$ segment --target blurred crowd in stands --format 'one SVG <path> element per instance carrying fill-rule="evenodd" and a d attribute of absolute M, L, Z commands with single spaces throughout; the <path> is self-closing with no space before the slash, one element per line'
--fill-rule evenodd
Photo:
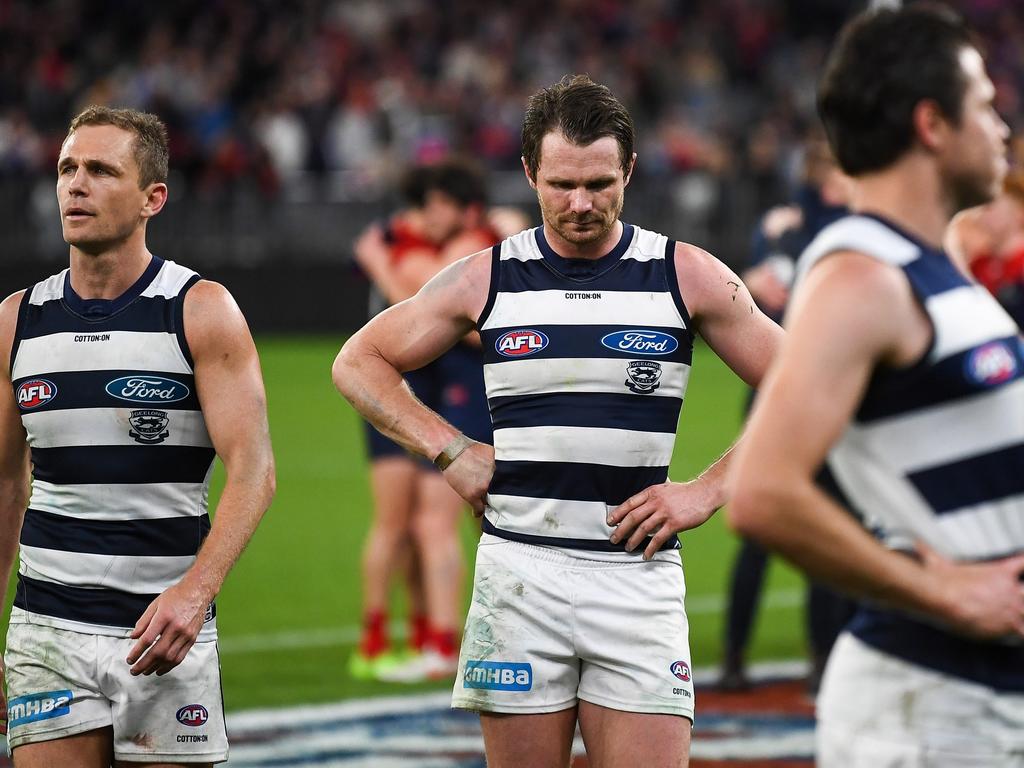
<path fill-rule="evenodd" d="M 518 169 L 520 124 L 526 96 L 568 72 L 585 72 L 607 85 L 629 106 L 639 126 L 640 177 L 674 180 L 666 190 L 682 208 L 724 217 L 741 189 L 748 210 L 759 212 L 789 197 L 799 145 L 814 117 L 814 88 L 825 52 L 842 20 L 865 4 L 846 0 L 465 0 L 182 0 L 148 4 L 133 0 L 0 0 L 0 180 L 50 177 L 69 116 L 88 103 L 127 105 L 158 112 L 170 126 L 177 192 L 212 200 L 244 190 L 270 200 L 293 199 L 321 181 L 341 199 L 370 199 L 391 187 L 402 167 L 459 150 L 495 171 Z M 961 0 L 957 3 L 984 38 L 1001 111 L 1014 128 L 1024 128 L 1024 6 L 1017 0 Z"/>

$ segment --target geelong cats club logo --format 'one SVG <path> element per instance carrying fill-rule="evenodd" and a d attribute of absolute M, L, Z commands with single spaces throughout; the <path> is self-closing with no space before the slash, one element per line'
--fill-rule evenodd
<path fill-rule="evenodd" d="M 652 392 L 659 387 L 662 370 L 661 364 L 653 361 L 630 361 L 627 366 L 627 379 L 624 383 L 632 392 L 644 394 Z"/>
<path fill-rule="evenodd" d="M 167 428 L 169 420 L 167 412 L 158 410 L 131 410 L 129 421 L 131 428 L 128 435 L 140 444 L 157 444 L 163 442 L 169 435 Z"/>

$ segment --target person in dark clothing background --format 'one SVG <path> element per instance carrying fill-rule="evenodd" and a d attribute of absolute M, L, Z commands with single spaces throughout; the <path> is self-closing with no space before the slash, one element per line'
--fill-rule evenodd
<path fill-rule="evenodd" d="M 802 179 L 791 204 L 775 207 L 764 213 L 753 235 L 750 266 L 741 274 L 760 309 L 781 324 L 799 256 L 819 231 L 845 214 L 850 181 L 838 168 L 822 132 L 816 130 L 807 139 L 804 150 Z M 724 656 L 718 688 L 724 691 L 744 691 L 752 685 L 746 673 L 746 656 L 768 565 L 768 554 L 753 540 L 742 538 L 731 574 L 725 627 Z M 811 582 L 808 588 L 806 615 L 811 664 L 808 690 L 815 692 L 829 651 L 839 632 L 852 614 L 853 601 Z M 745 406 L 749 412 L 757 391 L 751 389 Z M 828 485 L 830 478 L 823 477 L 818 480 Z"/>

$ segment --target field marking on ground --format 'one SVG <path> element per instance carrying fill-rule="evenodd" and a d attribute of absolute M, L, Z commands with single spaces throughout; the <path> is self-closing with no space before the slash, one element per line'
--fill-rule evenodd
<path fill-rule="evenodd" d="M 382 715 L 414 714 L 428 708 L 450 705 L 451 695 L 450 691 L 442 691 L 346 700 L 332 703 L 301 705 L 284 708 L 262 708 L 228 713 L 227 720 L 232 729 L 261 731 L 272 726 L 313 725 L 322 722 L 367 718 Z M 755 683 L 772 680 L 801 678 L 808 673 L 808 661 L 797 659 L 757 662 L 748 669 L 748 677 Z M 700 667 L 693 671 L 694 683 L 699 686 L 711 684 L 721 671 L 713 667 Z"/>
<path fill-rule="evenodd" d="M 415 730 L 397 731 L 373 726 L 373 719 L 407 716 L 420 719 L 446 715 L 450 701 L 449 692 L 434 692 L 400 696 L 377 697 L 322 704 L 273 709 L 251 710 L 227 714 L 227 727 L 233 743 L 230 768 L 254 768 L 265 766 L 335 766 L 347 768 L 388 768 L 413 765 L 417 768 L 445 768 L 465 763 L 451 759 L 456 754 L 482 753 L 483 742 L 476 725 L 456 716 L 453 727 L 431 730 L 428 719 L 426 732 Z M 732 725 L 728 716 L 716 726 L 712 724 L 705 737 L 694 742 L 692 756 L 701 759 L 776 758 L 813 754 L 813 731 L 810 723 L 792 730 L 754 735 L 743 732 L 742 715 L 737 715 L 737 725 Z M 792 660 L 753 664 L 749 674 L 754 681 L 790 679 L 806 675 L 807 662 Z M 699 686 L 715 678 L 716 670 L 710 668 L 695 669 L 695 681 Z M 573 745 L 573 754 L 585 754 L 578 733 Z"/>
<path fill-rule="evenodd" d="M 219 641 L 219 649 L 222 654 L 238 654 L 351 645 L 356 644 L 360 640 L 361 629 L 357 624 L 339 627 L 318 628 L 222 637 Z M 802 606 L 806 595 L 803 590 L 780 590 L 764 594 L 761 610 L 781 610 Z M 725 607 L 725 597 L 717 595 L 704 595 L 686 599 L 686 608 L 688 616 L 706 615 L 721 612 Z M 389 627 L 393 637 L 404 638 L 407 630 L 405 622 L 396 622 Z"/>

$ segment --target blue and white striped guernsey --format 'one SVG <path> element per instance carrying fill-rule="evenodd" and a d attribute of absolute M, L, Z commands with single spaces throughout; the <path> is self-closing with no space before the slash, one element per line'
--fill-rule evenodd
<path fill-rule="evenodd" d="M 496 467 L 489 489 L 483 524 L 483 532 L 513 540 L 621 557 L 623 546 L 610 544 L 606 513 L 636 492 L 666 480 L 691 363 L 693 338 L 675 274 L 673 240 L 627 224 L 613 251 L 598 260 L 561 259 L 545 241 L 542 228 L 524 231 L 493 248 L 490 294 L 479 321 L 484 353 L 484 376 L 493 425 Z M 678 549 L 678 542 L 673 536 L 665 548 Z"/>
<path fill-rule="evenodd" d="M 823 230 L 801 258 L 801 274 L 831 252 L 851 249 L 902 269 L 931 322 L 935 336 L 924 358 L 912 367 L 899 370 L 880 368 L 875 372 L 852 423 L 831 452 L 828 463 L 844 495 L 890 548 L 909 551 L 919 539 L 948 557 L 963 561 L 989 560 L 1024 551 L 1024 342 L 1015 323 L 983 287 L 965 280 L 943 252 L 923 244 L 880 218 L 863 215 L 847 217 Z M 865 642 L 906 660 L 1005 690 L 1024 691 L 1024 646 L 972 642 L 892 612 L 864 607 L 850 629 Z"/>
<path fill-rule="evenodd" d="M 200 277 L 190 270 L 154 257 L 142 277 L 123 295 L 112 301 L 80 299 L 72 290 L 68 269 L 32 287 L 21 304 L 12 356 L 11 378 L 31 451 L 33 488 L 21 535 L 19 578 L 12 620 L 116 636 L 126 635 L 153 598 L 183 577 L 210 527 L 207 505 L 208 482 L 214 454 L 196 392 L 193 367 L 182 325 L 184 294 Z M 199 639 L 214 639 L 216 631 L 212 604 Z"/>

